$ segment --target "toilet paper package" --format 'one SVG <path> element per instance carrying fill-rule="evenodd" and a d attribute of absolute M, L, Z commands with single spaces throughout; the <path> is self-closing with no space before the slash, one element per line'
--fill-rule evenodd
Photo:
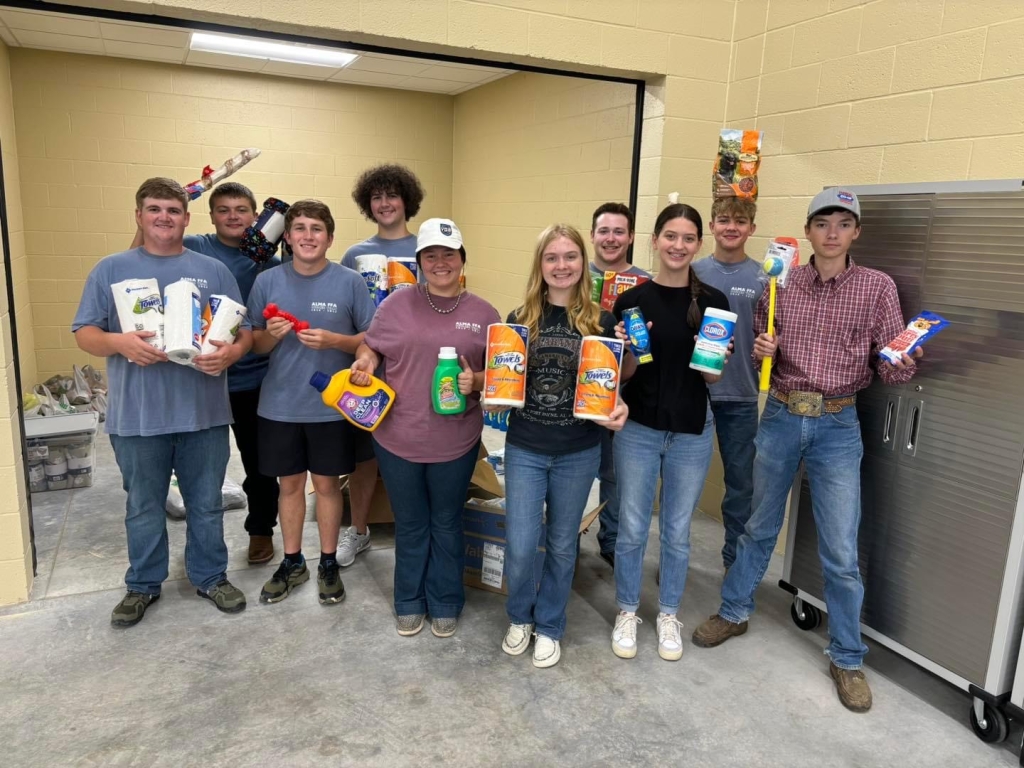
<path fill-rule="evenodd" d="M 146 339 L 147 343 L 160 350 L 164 349 L 164 307 L 157 280 L 152 279 L 129 279 L 111 285 L 117 313 L 122 332 L 143 331 L 153 332 L 155 335 Z"/>
<path fill-rule="evenodd" d="M 356 269 L 363 277 L 375 306 L 379 306 L 382 301 L 388 296 L 388 258 L 382 254 L 364 254 L 355 257 Z"/>
<path fill-rule="evenodd" d="M 201 295 L 199 289 L 189 280 L 180 280 L 168 285 L 164 292 L 164 350 L 170 360 L 183 365 L 191 365 L 192 361 L 200 352 L 203 337 Z"/>
<path fill-rule="evenodd" d="M 224 295 L 212 295 L 203 314 L 203 335 L 200 354 L 210 354 L 216 352 L 217 348 L 210 342 L 215 341 L 225 342 L 229 344 L 234 342 L 247 311 L 245 306 Z"/>

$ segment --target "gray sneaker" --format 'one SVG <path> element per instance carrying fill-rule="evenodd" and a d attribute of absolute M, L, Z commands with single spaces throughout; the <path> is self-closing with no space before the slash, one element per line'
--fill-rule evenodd
<path fill-rule="evenodd" d="M 244 610 L 246 606 L 246 600 L 243 592 L 225 579 L 208 590 L 197 589 L 197 595 L 214 603 L 218 610 L 227 613 L 238 613 Z"/>
<path fill-rule="evenodd" d="M 259 600 L 263 603 L 274 603 L 284 600 L 295 587 L 309 580 L 310 576 L 305 560 L 300 564 L 290 565 L 287 560 L 283 560 L 280 566 L 262 588 Z"/>
<path fill-rule="evenodd" d="M 432 618 L 431 625 L 431 631 L 437 637 L 442 638 L 446 638 L 454 635 L 458 624 L 458 617 L 450 617 L 448 618 Z"/>
<path fill-rule="evenodd" d="M 424 614 L 410 614 L 408 615 L 401 615 L 397 617 L 397 631 L 400 636 L 411 636 L 421 632 L 425 618 Z"/>
<path fill-rule="evenodd" d="M 118 628 L 127 628 L 133 626 L 141 621 L 150 605 L 159 599 L 159 594 L 154 595 L 137 592 L 129 590 L 114 609 L 111 616 L 111 626 Z"/>
<path fill-rule="evenodd" d="M 357 555 L 370 547 L 370 531 L 368 525 L 365 534 L 359 534 L 354 526 L 350 526 L 344 531 L 338 546 L 337 555 L 338 564 L 344 568 L 353 564 Z"/>

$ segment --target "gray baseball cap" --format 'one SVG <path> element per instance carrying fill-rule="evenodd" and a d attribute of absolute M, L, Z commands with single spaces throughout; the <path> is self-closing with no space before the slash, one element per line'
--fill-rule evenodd
<path fill-rule="evenodd" d="M 841 187 L 833 187 L 821 191 L 814 197 L 809 206 L 807 216 L 808 222 L 815 215 L 823 210 L 837 208 L 846 210 L 852 213 L 859 222 L 861 215 L 860 205 L 856 194 Z"/>

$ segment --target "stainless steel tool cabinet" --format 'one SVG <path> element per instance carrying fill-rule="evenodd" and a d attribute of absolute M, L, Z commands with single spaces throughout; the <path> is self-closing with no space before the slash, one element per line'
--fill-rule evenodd
<path fill-rule="evenodd" d="M 851 250 L 856 263 L 886 271 L 897 283 L 905 320 L 925 309 L 941 314 L 952 324 L 925 345 L 925 360 L 909 385 L 889 388 L 878 379 L 857 398 L 865 451 L 862 466 L 862 521 L 859 540 L 860 564 L 865 586 L 863 633 L 973 695 L 970 721 L 979 738 L 994 742 L 1007 737 L 1006 706 L 1021 643 L 1024 548 L 1024 496 L 1021 485 L 1024 462 L 1024 194 L 1021 180 L 853 187 L 861 199 L 863 231 Z M 782 586 L 794 594 L 793 619 L 804 629 L 816 627 L 825 608 L 809 486 L 801 471 L 793 488 Z"/>

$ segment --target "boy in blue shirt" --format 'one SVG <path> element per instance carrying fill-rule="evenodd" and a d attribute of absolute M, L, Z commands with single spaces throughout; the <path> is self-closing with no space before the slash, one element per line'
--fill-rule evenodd
<path fill-rule="evenodd" d="M 176 473 L 186 508 L 186 574 L 200 596 L 210 600 L 223 612 L 234 613 L 245 609 L 245 595 L 226 579 L 227 549 L 224 541 L 221 490 L 230 453 L 228 430 L 231 414 L 226 376 L 220 375 L 249 351 L 253 339 L 246 319 L 233 344 L 214 343 L 218 351 L 194 358 L 195 369 L 168 361 L 166 354 L 147 343 L 152 331 L 122 331 L 111 286 L 127 279 L 156 279 L 161 295 L 167 285 L 185 278 L 197 285 L 204 306 L 212 294 L 224 294 L 238 302 L 242 301 L 235 279 L 224 265 L 183 247 L 183 234 L 189 220 L 187 195 L 181 185 L 171 179 L 153 178 L 143 182 L 136 194 L 136 220 L 142 236 L 142 246 L 106 257 L 90 272 L 72 327 L 78 346 L 89 354 L 106 358 L 109 387 L 106 426 L 127 493 L 126 516 L 129 564 L 125 579 L 128 591 L 112 612 L 111 625 L 122 628 L 136 625 L 159 596 L 168 572 L 168 545 L 165 504 L 172 471 Z"/>

